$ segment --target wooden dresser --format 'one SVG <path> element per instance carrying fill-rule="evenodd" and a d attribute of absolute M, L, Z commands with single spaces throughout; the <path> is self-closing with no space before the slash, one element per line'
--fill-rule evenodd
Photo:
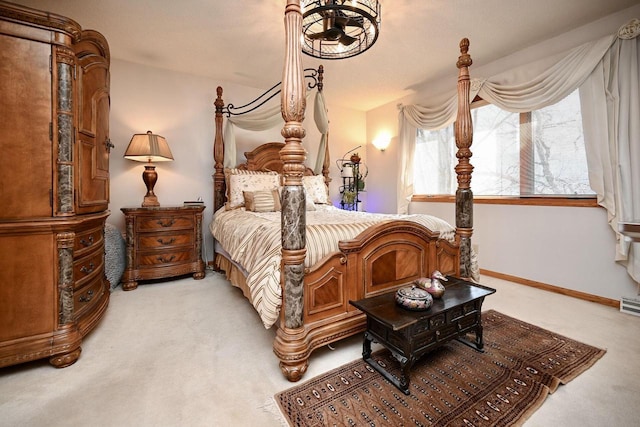
<path fill-rule="evenodd" d="M 83 337 L 95 327 L 104 314 L 109 302 L 109 287 L 104 270 L 104 224 L 108 215 L 109 189 L 109 49 L 106 40 L 97 32 L 83 29 L 71 19 L 0 1 L 0 158 L 0 322 L 0 367 L 47 357 L 55 367 L 67 367 L 79 358 Z"/>
<path fill-rule="evenodd" d="M 201 257 L 202 245 L 202 213 L 205 206 L 187 206 L 183 207 L 158 207 L 124 208 L 120 209 L 125 214 L 126 228 L 126 255 L 127 263 L 122 280 L 124 290 L 131 290 L 136 289 L 140 280 L 145 280 L 165 278 L 193 273 L 194 279 L 202 279 L 205 275 L 205 265 Z"/>

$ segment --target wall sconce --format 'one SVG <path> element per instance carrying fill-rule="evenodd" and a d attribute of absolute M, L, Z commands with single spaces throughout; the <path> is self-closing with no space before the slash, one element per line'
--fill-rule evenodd
<path fill-rule="evenodd" d="M 145 134 L 134 134 L 130 142 L 124 155 L 126 159 L 142 162 L 147 162 L 142 177 L 147 189 L 147 192 L 143 200 L 142 207 L 147 207 L 160 206 L 156 196 L 153 191 L 157 178 L 155 167 L 151 162 L 169 161 L 173 161 L 173 157 L 165 137 L 153 134 L 150 130 Z"/>
<path fill-rule="evenodd" d="M 387 133 L 382 133 L 376 137 L 372 142 L 372 143 L 375 147 L 381 151 L 385 151 L 388 146 L 390 145 L 391 139 L 390 135 Z"/>

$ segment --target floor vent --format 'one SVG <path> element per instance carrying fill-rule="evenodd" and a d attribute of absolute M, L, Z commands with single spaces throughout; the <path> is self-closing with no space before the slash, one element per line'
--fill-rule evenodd
<path fill-rule="evenodd" d="M 620 311 L 629 314 L 640 316 L 640 299 L 636 298 L 622 297 L 620 305 Z"/>

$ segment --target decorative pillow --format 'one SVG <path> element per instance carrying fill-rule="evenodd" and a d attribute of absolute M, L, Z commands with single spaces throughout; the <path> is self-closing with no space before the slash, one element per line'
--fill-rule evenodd
<path fill-rule="evenodd" d="M 320 175 L 315 175 L 311 176 L 303 176 L 302 181 L 306 191 L 311 197 L 314 203 L 325 204 L 329 204 L 328 189 L 324 180 L 324 176 Z"/>
<path fill-rule="evenodd" d="M 227 198 L 226 209 L 234 209 L 243 206 L 245 202 L 243 192 L 246 191 L 258 191 L 271 190 L 280 186 L 280 178 L 277 172 L 249 171 L 237 169 L 225 169 L 225 173 L 227 190 Z"/>
<path fill-rule="evenodd" d="M 245 191 L 243 192 L 245 208 L 249 211 L 260 212 L 272 212 L 281 210 L 280 195 L 279 191 L 276 188 L 271 190 L 253 191 Z"/>
<path fill-rule="evenodd" d="M 311 195 L 305 189 L 305 195 L 306 199 L 305 204 L 306 205 L 305 210 L 308 211 L 314 211 L 316 210 L 314 201 Z"/>

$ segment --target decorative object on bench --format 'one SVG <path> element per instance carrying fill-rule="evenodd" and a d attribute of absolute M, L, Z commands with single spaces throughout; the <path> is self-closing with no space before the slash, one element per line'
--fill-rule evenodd
<path fill-rule="evenodd" d="M 440 271 L 436 270 L 432 274 L 430 278 L 423 278 L 417 279 L 414 283 L 432 295 L 432 297 L 437 299 L 442 298 L 446 290 L 445 286 L 440 282 L 448 280 Z"/>
<path fill-rule="evenodd" d="M 409 310 L 416 311 L 422 311 L 427 310 L 433 305 L 433 297 L 425 290 L 414 283 L 410 286 L 403 287 L 397 290 L 395 300 L 398 305 Z"/>

